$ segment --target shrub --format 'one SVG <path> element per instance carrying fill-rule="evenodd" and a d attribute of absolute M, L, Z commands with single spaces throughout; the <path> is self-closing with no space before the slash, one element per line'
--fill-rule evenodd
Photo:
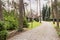
<path fill-rule="evenodd" d="M 3 26 L 5 26 L 7 30 L 13 30 L 17 28 L 18 26 L 18 20 L 16 19 L 12 16 L 9 16 L 5 18 L 5 25 Z"/>
<path fill-rule="evenodd" d="M 14 11 L 13 10 L 10 12 L 9 13 L 5 10 L 3 10 L 4 20 L 5 21 L 4 26 L 5 26 L 7 30 L 15 30 L 18 26 L 18 22 L 17 18 L 14 14 Z"/>
<path fill-rule="evenodd" d="M 60 32 L 57 32 L 57 33 L 59 36 L 60 38 Z"/>
<path fill-rule="evenodd" d="M 33 21 L 32 18 L 28 18 L 31 20 L 28 22 L 32 22 Z"/>
<path fill-rule="evenodd" d="M 60 38 L 60 28 L 56 26 L 55 28 L 56 28 L 57 33 L 59 36 Z"/>
<path fill-rule="evenodd" d="M 0 31 L 5 30 L 4 23 L 3 21 L 0 21 Z"/>
<path fill-rule="evenodd" d="M 7 34 L 7 31 L 0 31 L 0 40 L 6 40 L 7 36 L 8 32 Z"/>
<path fill-rule="evenodd" d="M 28 26 L 28 22 L 26 18 L 24 18 L 23 25 L 23 27 L 28 28 L 29 24 Z"/>
<path fill-rule="evenodd" d="M 39 22 L 39 19 L 37 18 L 33 19 L 38 22 Z"/>
<path fill-rule="evenodd" d="M 7 35 L 7 31 L 5 31 L 6 29 L 4 25 L 4 21 L 0 21 L 0 40 L 6 40 Z"/>

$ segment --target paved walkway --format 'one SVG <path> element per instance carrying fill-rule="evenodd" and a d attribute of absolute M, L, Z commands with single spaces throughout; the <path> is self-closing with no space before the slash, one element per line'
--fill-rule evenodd
<path fill-rule="evenodd" d="M 27 31 L 18 35 L 15 36 L 8 40 L 60 40 L 55 29 L 54 28 L 49 22 L 42 22 L 42 25 L 36 28 L 29 31 Z"/>

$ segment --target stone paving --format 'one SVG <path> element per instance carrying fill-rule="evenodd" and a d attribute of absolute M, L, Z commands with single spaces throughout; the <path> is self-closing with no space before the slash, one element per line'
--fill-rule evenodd
<path fill-rule="evenodd" d="M 47 22 L 42 22 L 42 25 L 34 29 L 27 31 L 23 33 L 21 33 L 7 40 L 60 40 L 55 29 L 52 25 L 51 23 Z"/>

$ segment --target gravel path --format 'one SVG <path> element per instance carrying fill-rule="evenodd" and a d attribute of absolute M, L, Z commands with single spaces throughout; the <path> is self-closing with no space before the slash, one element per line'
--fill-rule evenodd
<path fill-rule="evenodd" d="M 27 31 L 18 35 L 15 36 L 8 40 L 60 40 L 55 29 L 54 28 L 49 22 L 42 22 L 42 25 L 36 28 L 29 31 Z"/>

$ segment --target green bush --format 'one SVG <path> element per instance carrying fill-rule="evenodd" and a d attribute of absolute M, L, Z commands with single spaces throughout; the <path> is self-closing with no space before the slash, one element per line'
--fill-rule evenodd
<path fill-rule="evenodd" d="M 5 10 L 3 10 L 4 20 L 5 21 L 4 26 L 5 26 L 7 30 L 15 30 L 18 26 L 18 22 L 17 18 L 14 14 L 14 11 L 13 10 L 10 12 L 9 13 Z"/>
<path fill-rule="evenodd" d="M 57 32 L 57 33 L 59 36 L 60 38 L 60 32 Z"/>
<path fill-rule="evenodd" d="M 39 19 L 37 18 L 33 19 L 38 22 L 39 22 Z"/>
<path fill-rule="evenodd" d="M 4 23 L 3 21 L 0 21 L 0 31 L 5 30 Z"/>
<path fill-rule="evenodd" d="M 13 30 L 17 28 L 18 26 L 18 20 L 16 19 L 12 16 L 7 16 L 9 17 L 5 17 L 5 26 L 7 30 Z"/>
<path fill-rule="evenodd" d="M 4 25 L 7 30 L 16 30 L 14 29 L 18 28 L 18 20 L 16 19 L 18 19 L 15 14 L 14 11 L 9 12 L 9 13 L 5 10 L 3 10 L 4 20 L 5 21 Z M 23 23 L 23 27 L 27 28 L 28 27 L 28 23 L 26 18 L 24 18 Z"/>
<path fill-rule="evenodd" d="M 6 29 L 4 25 L 4 21 L 0 21 L 0 40 L 6 40 L 7 35 L 7 31 L 5 31 Z"/>
<path fill-rule="evenodd" d="M 29 25 L 27 20 L 28 19 L 24 18 L 23 25 L 24 28 L 28 28 Z"/>
<path fill-rule="evenodd" d="M 8 34 L 7 31 L 0 31 L 0 40 L 6 40 Z"/>
<path fill-rule="evenodd" d="M 56 26 L 55 27 L 55 28 L 59 37 L 60 37 L 60 28 Z"/>

